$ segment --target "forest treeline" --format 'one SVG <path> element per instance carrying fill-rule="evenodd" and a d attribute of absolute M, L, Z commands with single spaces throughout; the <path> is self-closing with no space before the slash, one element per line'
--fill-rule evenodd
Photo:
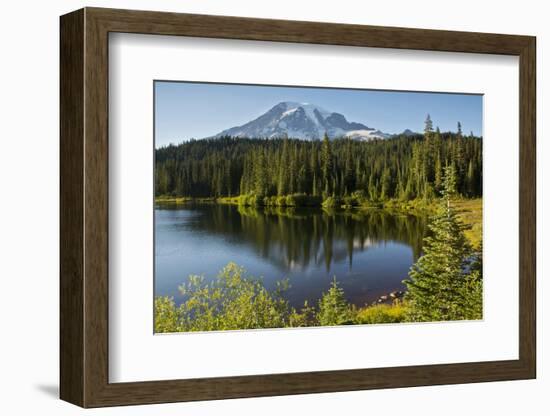
<path fill-rule="evenodd" d="M 223 137 L 214 139 L 193 140 L 178 144 L 156 149 L 155 179 L 155 196 L 206 198 L 232 197 L 240 195 L 253 195 L 260 198 L 291 195 L 304 195 L 323 200 L 329 197 L 344 197 L 355 193 L 370 201 L 384 201 L 390 199 L 409 200 L 418 198 L 431 199 L 440 195 L 443 171 L 446 166 L 452 166 L 456 173 L 458 195 L 465 197 L 479 197 L 482 193 L 482 141 L 480 137 L 462 135 L 460 122 L 456 132 L 441 132 L 438 128 L 434 129 L 430 116 L 426 119 L 424 133 L 410 136 L 401 135 L 388 139 L 379 139 L 367 142 L 344 138 L 330 140 L 325 136 L 323 140 L 310 141 L 287 138 L 264 139 Z"/>

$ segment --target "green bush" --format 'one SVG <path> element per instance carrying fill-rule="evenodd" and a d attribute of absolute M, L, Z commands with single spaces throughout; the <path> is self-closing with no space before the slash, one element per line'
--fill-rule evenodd
<path fill-rule="evenodd" d="M 245 276 L 245 270 L 233 263 L 229 263 L 220 273 L 213 282 L 206 283 L 202 276 L 190 276 L 185 284 L 179 287 L 186 300 L 177 308 L 172 299 L 164 297 L 157 298 L 155 302 L 155 332 L 194 331 L 228 330 L 262 328 L 276 328 L 289 326 L 291 310 L 281 294 L 286 288 L 284 281 L 280 282 L 276 291 L 272 293 L 268 292 L 259 280 Z"/>
<path fill-rule="evenodd" d="M 337 197 L 329 196 L 323 201 L 322 206 L 324 208 L 340 208 L 342 204 L 342 201 Z"/>
<path fill-rule="evenodd" d="M 339 287 L 335 279 L 334 279 L 328 292 L 323 295 L 319 302 L 319 311 L 317 315 L 318 322 L 322 326 L 330 326 L 346 324 L 352 324 L 354 316 L 354 308 L 346 301 L 343 289 Z"/>
<path fill-rule="evenodd" d="M 289 318 L 289 323 L 291 327 L 305 327 L 314 326 L 318 325 L 317 321 L 316 312 L 315 308 L 309 305 L 306 300 L 303 307 L 299 312 L 292 308 Z"/>
<path fill-rule="evenodd" d="M 243 195 L 240 195 L 238 201 L 239 205 L 248 206 L 259 206 L 263 205 L 264 199 L 263 197 L 255 194 L 247 194 Z"/>
<path fill-rule="evenodd" d="M 163 296 L 161 297 L 156 297 L 154 302 L 155 314 L 154 324 L 155 332 L 160 333 L 179 332 L 183 330 L 178 324 L 178 313 L 173 298 Z"/>
<path fill-rule="evenodd" d="M 281 195 L 276 197 L 276 206 L 286 206 L 286 197 Z"/>
<path fill-rule="evenodd" d="M 360 205 L 358 198 L 352 195 L 346 195 L 348 196 L 344 196 L 342 200 L 342 205 L 346 208 L 350 208 L 355 207 Z"/>
<path fill-rule="evenodd" d="M 304 194 L 296 194 L 276 196 L 270 196 L 260 197 L 253 194 L 248 194 L 239 196 L 239 204 L 249 206 L 266 206 L 289 207 L 316 207 L 321 206 L 322 200 L 321 196 L 312 196 Z"/>
<path fill-rule="evenodd" d="M 362 204 L 367 201 L 367 198 L 364 191 L 362 190 L 358 190 L 356 191 L 355 191 L 351 194 L 352 196 L 356 201 L 358 205 Z"/>
<path fill-rule="evenodd" d="M 277 206 L 277 196 L 266 196 L 263 201 L 265 206 Z"/>
<path fill-rule="evenodd" d="M 292 207 L 296 206 L 296 202 L 292 195 L 287 195 L 285 198 L 285 205 L 283 206 Z"/>
<path fill-rule="evenodd" d="M 392 323 L 397 323 L 406 321 L 407 315 L 407 307 L 402 303 L 397 303 L 393 305 L 382 304 L 371 306 L 361 309 L 357 312 L 356 320 L 358 324 L 369 324 Z"/>

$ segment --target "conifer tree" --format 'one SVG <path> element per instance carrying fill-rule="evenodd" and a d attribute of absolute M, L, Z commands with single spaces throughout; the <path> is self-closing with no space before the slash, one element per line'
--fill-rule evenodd
<path fill-rule="evenodd" d="M 338 286 L 336 279 L 334 279 L 327 293 L 323 294 L 323 295 L 319 302 L 318 320 L 320 325 L 325 326 L 340 325 L 350 321 L 352 317 L 352 311 L 348 303 L 345 298 L 344 292 L 342 288 Z"/>
<path fill-rule="evenodd" d="M 476 184 L 474 170 L 473 162 L 474 161 L 470 160 L 468 166 L 466 181 L 467 185 L 467 195 L 472 197 L 475 193 L 475 188 Z"/>
<path fill-rule="evenodd" d="M 454 165 L 457 179 L 457 190 L 461 196 L 480 197 L 482 192 L 482 140 L 477 137 L 463 137 L 459 140 L 456 132 L 441 133 L 437 128 L 433 133 L 430 118 L 425 129 L 428 139 L 421 140 L 421 135 L 407 136 L 403 135 L 383 140 L 364 141 L 325 137 L 322 141 L 285 138 L 237 138 L 225 137 L 213 139 L 191 140 L 176 146 L 166 146 L 155 151 L 155 192 L 156 196 L 212 197 L 244 195 L 253 193 L 268 197 L 302 193 L 308 196 L 341 198 L 362 191 L 370 200 L 393 199 L 398 198 L 404 200 L 419 198 L 431 199 L 441 191 L 443 166 Z"/>
<path fill-rule="evenodd" d="M 438 151 L 436 156 L 435 165 L 435 170 L 434 187 L 436 192 L 438 192 L 441 190 L 442 182 L 442 175 L 441 177 L 442 172 L 441 159 Z"/>
<path fill-rule="evenodd" d="M 347 139 L 347 144 L 345 152 L 345 159 L 343 177 L 343 186 L 345 194 L 352 193 L 355 189 L 355 177 L 354 172 L 355 172 L 352 154 L 352 143 L 350 138 Z"/>
<path fill-rule="evenodd" d="M 456 193 L 456 180 L 454 168 L 450 166 L 445 169 L 442 197 L 439 211 L 430 225 L 431 236 L 427 237 L 423 248 L 424 254 L 412 267 L 409 273 L 410 279 L 404 282 L 408 288 L 406 298 L 410 305 L 410 320 L 415 321 L 428 321 L 474 319 L 481 319 L 480 309 L 476 305 L 481 305 L 481 271 L 476 271 L 476 266 L 471 248 L 464 235 L 464 227 L 458 219 L 455 211 L 452 206 L 451 199 Z"/>
<path fill-rule="evenodd" d="M 383 200 L 387 199 L 391 192 L 390 187 L 390 185 L 391 187 L 389 170 L 386 168 L 384 168 L 381 178 L 381 189 L 380 198 Z"/>
<path fill-rule="evenodd" d="M 322 174 L 324 193 L 326 194 L 325 197 L 331 194 L 333 189 L 331 182 L 331 178 L 333 171 L 333 165 L 331 144 L 327 133 L 325 133 L 322 143 L 321 152 L 321 164 Z"/>
<path fill-rule="evenodd" d="M 471 260 L 470 271 L 466 278 L 465 284 L 462 287 L 462 296 L 464 300 L 464 309 L 467 319 L 482 319 L 483 303 L 483 298 L 482 294 L 483 288 L 482 269 L 482 251 L 483 253 L 482 242 L 480 246 L 474 250 Z"/>
<path fill-rule="evenodd" d="M 289 149 L 288 138 L 285 138 L 283 143 L 281 156 L 279 164 L 278 178 L 277 185 L 277 192 L 279 196 L 288 194 L 289 182 L 288 177 L 289 153 Z"/>
<path fill-rule="evenodd" d="M 433 122 L 432 122 L 430 114 L 427 114 L 427 116 L 425 122 L 424 134 L 426 139 L 429 139 L 431 135 L 433 132 Z"/>
<path fill-rule="evenodd" d="M 255 187 L 254 191 L 256 195 L 260 196 L 264 196 L 266 194 L 267 184 L 267 171 L 266 173 L 267 166 L 266 166 L 264 154 L 262 149 L 259 149 L 254 159 L 254 181 Z"/>

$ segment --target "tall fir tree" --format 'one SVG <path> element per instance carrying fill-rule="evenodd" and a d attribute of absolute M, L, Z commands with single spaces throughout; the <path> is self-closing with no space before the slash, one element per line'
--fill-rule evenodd
<path fill-rule="evenodd" d="M 321 152 L 321 168 L 322 172 L 323 186 L 325 197 L 329 196 L 332 192 L 334 188 L 332 183 L 333 169 L 333 159 L 331 145 L 330 140 L 326 132 L 322 141 Z"/>
<path fill-rule="evenodd" d="M 433 122 L 429 113 L 427 116 L 425 120 L 424 134 L 426 139 L 428 139 L 431 135 L 433 132 Z"/>
<path fill-rule="evenodd" d="M 327 293 L 324 293 L 319 302 L 319 310 L 317 318 L 318 318 L 320 325 L 325 326 L 339 325 L 347 323 L 351 320 L 352 315 L 352 311 L 349 303 L 346 301 L 344 292 L 342 288 L 338 286 L 336 279 L 334 279 Z"/>
<path fill-rule="evenodd" d="M 434 218 L 430 225 L 431 235 L 425 239 L 425 243 L 423 249 L 424 253 L 412 267 L 409 273 L 410 280 L 404 281 L 408 289 L 406 299 L 410 306 L 410 320 L 415 321 L 427 321 L 481 319 L 481 310 L 475 305 L 480 305 L 482 280 L 481 272 L 476 271 L 476 266 L 472 249 L 464 234 L 464 227 L 459 220 L 452 204 L 452 198 L 456 193 L 456 180 L 454 167 L 450 166 L 445 169 L 442 196 L 438 214 Z"/>
<path fill-rule="evenodd" d="M 289 147 L 288 138 L 285 138 L 282 146 L 282 150 L 280 159 L 279 164 L 277 186 L 277 192 L 279 196 L 285 195 L 288 193 L 289 183 L 288 166 L 289 168 Z"/>

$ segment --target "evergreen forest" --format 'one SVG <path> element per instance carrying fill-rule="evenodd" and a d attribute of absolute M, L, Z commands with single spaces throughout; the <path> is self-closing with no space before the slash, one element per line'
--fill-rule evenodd
<path fill-rule="evenodd" d="M 361 200 L 373 201 L 431 199 L 438 197 L 442 189 L 443 168 L 451 166 L 456 173 L 456 186 L 459 197 L 476 198 L 482 196 L 482 138 L 471 135 L 464 136 L 459 122 L 457 132 L 440 132 L 438 128 L 434 129 L 432 121 L 428 115 L 423 134 L 400 135 L 387 139 L 360 141 L 347 138 L 330 139 L 326 136 L 321 140 L 301 140 L 289 138 L 244 138 L 224 137 L 213 139 L 192 140 L 176 145 L 170 145 L 156 150 L 155 177 L 155 197 L 223 198 L 245 196 L 256 205 L 284 205 L 286 196 L 303 196 L 293 200 L 293 204 L 318 205 L 330 198 L 344 198 L 354 196 Z"/>

